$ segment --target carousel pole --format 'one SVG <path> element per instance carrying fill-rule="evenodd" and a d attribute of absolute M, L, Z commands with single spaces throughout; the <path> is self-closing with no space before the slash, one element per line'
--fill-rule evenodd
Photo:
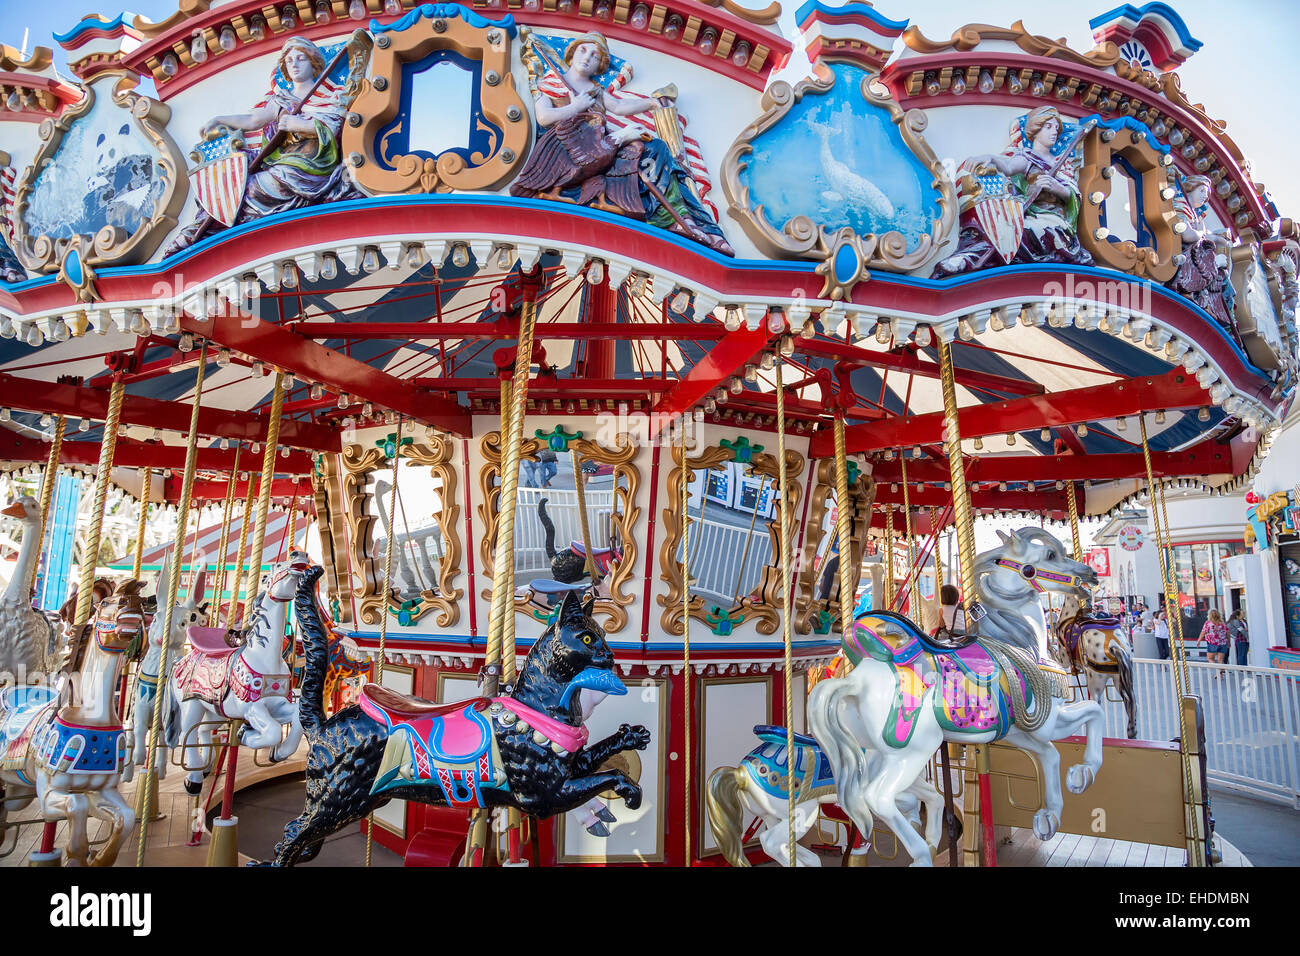
<path fill-rule="evenodd" d="M 403 417 L 399 415 L 397 420 L 387 520 L 388 531 L 385 552 L 380 609 L 379 655 L 375 671 L 375 682 L 382 686 L 385 660 L 387 625 L 390 612 L 389 605 L 392 564 L 392 554 L 396 537 L 394 521 L 397 497 L 399 464 L 401 455 L 401 436 Z M 368 817 L 366 833 L 365 867 L 371 867 L 374 823 L 375 819 L 373 810 Z"/>
<path fill-rule="evenodd" d="M 515 584 L 515 563 L 512 559 L 507 566 L 507 612 L 503 621 L 501 673 L 503 683 L 512 689 L 517 676 L 515 641 L 516 614 L 514 606 Z M 522 863 L 522 819 L 518 808 L 507 808 L 507 864 L 518 865 Z M 501 381 L 501 390 L 504 401 L 503 407 L 509 407 L 513 384 L 508 378 Z M 584 529 L 584 539 L 590 555 L 590 546 Z M 575 478 L 578 473 L 575 456 Z M 582 502 L 582 493 L 579 489 L 579 501 Z"/>
<path fill-rule="evenodd" d="M 692 818 L 691 796 L 692 686 L 692 675 L 690 659 L 690 587 L 689 530 L 690 522 L 688 510 L 689 490 L 694 471 L 688 465 L 686 439 L 686 427 L 684 418 L 680 425 L 681 485 L 682 554 L 683 610 L 683 665 L 684 753 L 685 823 L 684 830 L 685 866 L 692 866 L 691 852 Z"/>
<path fill-rule="evenodd" d="M 921 613 L 919 571 L 911 518 L 910 499 L 907 474 L 906 457 L 904 452 L 900 457 L 901 462 L 904 503 L 904 514 L 909 572 L 909 586 L 910 618 L 924 629 L 924 622 Z"/>
<path fill-rule="evenodd" d="M 957 538 L 962 603 L 966 630 L 973 631 L 976 624 L 972 616 L 976 590 L 974 572 L 975 544 L 971 501 L 966 481 L 950 345 L 942 336 L 937 336 L 941 384 L 944 407 L 944 444 L 948 461 Z M 988 771 L 988 751 L 984 745 L 973 748 L 977 779 L 976 787 L 967 785 L 965 789 L 965 816 L 967 824 L 963 836 L 963 854 L 968 865 L 980 865 L 981 842 L 988 844 L 982 847 L 986 863 L 995 864 L 996 847 L 989 841 L 981 841 L 981 829 L 991 828 L 991 806 L 979 796 L 989 788 Z M 975 826 L 973 822 L 982 817 L 986 826 Z"/>
<path fill-rule="evenodd" d="M 144 548 L 144 539 L 149 505 L 152 489 L 152 469 L 146 467 L 143 471 L 137 532 L 133 558 L 132 578 L 139 580 L 142 573 L 142 567 Z"/>
<path fill-rule="evenodd" d="M 889 503 L 885 504 L 886 512 L 884 547 L 884 574 L 885 606 L 892 611 L 894 604 L 895 591 L 894 572 L 894 524 L 893 505 Z"/>
<path fill-rule="evenodd" d="M 163 614 L 163 635 L 169 635 L 181 574 L 181 555 L 183 550 L 190 500 L 192 495 L 197 457 L 199 416 L 206 365 L 208 343 L 204 340 L 198 360 L 181 493 L 179 497 L 177 522 L 169 580 L 166 584 L 165 602 L 159 612 Z M 156 798 L 156 756 L 161 730 L 161 716 L 165 708 L 169 681 L 165 678 L 168 673 L 169 641 L 163 638 L 159 663 L 159 687 L 150 722 L 146 764 L 139 789 L 140 797 L 139 806 L 146 811 Z M 138 824 L 140 834 L 137 855 L 137 868 L 144 865 L 150 817 L 142 811 Z M 101 457 L 101 461 L 111 461 L 111 452 L 108 458 Z M 114 415 L 110 399 L 110 416 Z M 161 581 L 159 595 L 163 597 Z M 113 435 L 117 431 L 114 422 Z"/>
<path fill-rule="evenodd" d="M 523 302 L 508 406 L 502 406 L 503 450 L 501 472 L 501 489 L 498 505 L 499 520 L 494 561 L 493 595 L 483 673 L 482 696 L 495 698 L 500 690 L 502 663 L 505 652 L 506 618 L 514 614 L 512 584 L 513 575 L 515 515 L 518 497 L 518 474 L 537 311 L 536 286 L 526 279 L 523 285 Z M 482 865 L 487 838 L 488 811 L 481 809 L 475 812 L 466 857 L 471 865 Z M 514 649 L 512 645 L 508 650 L 512 677 L 514 669 Z"/>
<path fill-rule="evenodd" d="M 1202 867 L 1206 865 L 1204 846 L 1210 835 L 1203 830 L 1200 814 L 1196 812 L 1195 789 L 1191 755 L 1186 744 L 1194 739 L 1183 702 L 1187 694 L 1188 679 L 1181 616 L 1178 605 L 1177 584 L 1162 485 L 1157 485 L 1153 475 L 1145 416 L 1139 415 L 1139 419 L 1150 509 L 1160 563 L 1167 618 L 1171 622 L 1171 668 L 1176 698 L 1179 702 L 1180 756 L 1184 777 L 1184 810 L 1186 818 L 1187 867 Z"/>
<path fill-rule="evenodd" d="M 224 595 L 227 578 L 227 555 L 229 543 L 230 523 L 232 519 L 238 474 L 239 461 L 243 445 L 237 444 L 223 508 L 223 515 L 218 554 L 218 566 L 213 598 L 209 613 L 209 627 L 215 627 L 218 619 L 221 600 Z"/>
<path fill-rule="evenodd" d="M 775 360 L 776 420 L 777 425 L 779 482 L 781 509 L 781 532 L 780 536 L 782 581 L 784 673 L 784 693 L 786 736 L 787 794 L 795 794 L 794 766 L 792 626 L 790 555 L 791 528 L 789 511 L 788 472 L 786 464 L 783 356 L 779 347 Z M 796 845 L 795 800 L 787 800 L 788 812 L 789 842 L 788 850 L 790 867 L 796 866 Z"/>
<path fill-rule="evenodd" d="M 843 413 L 837 411 L 833 423 L 835 466 L 835 478 L 837 502 L 836 534 L 839 553 L 838 571 L 842 635 L 845 640 L 850 636 L 854 610 L 852 554 L 850 505 L 845 436 L 845 425 Z"/>
<path fill-rule="evenodd" d="M 250 525 L 249 519 L 253 509 L 255 494 L 254 476 L 251 470 L 248 474 L 246 495 L 241 516 L 241 522 L 230 601 L 227 606 L 226 625 L 227 630 L 235 628 L 240 612 L 240 591 L 244 585 L 245 569 L 248 562 L 247 547 L 249 539 Z"/>
<path fill-rule="evenodd" d="M 935 565 L 935 593 L 941 607 L 941 590 L 943 586 L 943 567 L 940 556 L 941 546 L 938 522 L 937 508 L 931 506 L 928 510 L 930 521 L 931 535 L 934 541 L 933 552 L 933 558 Z"/>
<path fill-rule="evenodd" d="M 586 554 L 586 568 L 591 577 L 593 585 L 597 582 L 598 575 L 595 557 L 593 553 L 585 495 L 585 476 L 581 473 L 579 453 L 575 449 L 571 454 L 575 480 L 575 487 L 583 544 Z"/>
<path fill-rule="evenodd" d="M 249 611 L 260 594 L 262 557 L 274 475 L 285 389 L 285 376 L 283 372 L 277 372 L 274 386 L 263 459 L 251 556 L 253 563 L 249 572 L 249 599 L 244 603 L 241 624 L 246 620 Z"/>
<path fill-rule="evenodd" d="M 1073 556 L 1076 561 L 1083 561 L 1079 525 L 1079 520 L 1075 486 L 1073 481 L 1066 482 L 1067 502 L 1072 540 Z"/>
<path fill-rule="evenodd" d="M 66 421 L 64 415 L 59 415 L 56 419 L 50 450 L 40 489 L 40 522 L 37 532 L 42 549 L 56 482 L 62 443 L 65 431 Z M 29 590 L 34 589 L 36 577 L 40 562 L 34 562 L 30 573 Z"/>

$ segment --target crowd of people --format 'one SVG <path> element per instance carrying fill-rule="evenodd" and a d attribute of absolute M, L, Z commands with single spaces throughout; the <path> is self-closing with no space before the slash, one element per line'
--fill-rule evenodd
<path fill-rule="evenodd" d="M 1198 637 L 1205 642 L 1208 662 L 1226 664 L 1231 646 L 1235 646 L 1235 663 L 1240 666 L 1247 666 L 1249 654 L 1249 632 L 1243 611 L 1236 609 L 1226 621 L 1218 608 L 1209 610 Z M 1126 612 L 1126 623 L 1134 637 L 1140 633 L 1148 634 L 1154 639 L 1159 659 L 1170 659 L 1170 624 L 1165 610 L 1150 611 L 1144 603 L 1140 602 Z"/>

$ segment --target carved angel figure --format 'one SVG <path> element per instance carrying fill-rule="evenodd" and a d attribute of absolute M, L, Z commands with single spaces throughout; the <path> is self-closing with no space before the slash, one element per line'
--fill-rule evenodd
<path fill-rule="evenodd" d="M 1235 331 L 1235 322 L 1232 317 L 1235 294 L 1230 280 L 1228 259 L 1229 241 L 1223 234 L 1212 232 L 1205 218 L 1211 181 L 1205 176 L 1193 175 L 1182 179 L 1180 192 L 1174 201 L 1174 208 L 1185 228 L 1181 233 L 1183 252 L 1177 273 L 1167 284 L 1169 288 L 1182 294 L 1207 312 L 1226 328 Z"/>
<path fill-rule="evenodd" d="M 510 192 L 516 196 L 554 199 L 606 209 L 674 231 L 729 256 L 734 255 L 715 219 L 703 202 L 684 148 L 675 152 L 663 139 L 648 132 L 651 126 L 633 118 L 662 109 L 676 90 L 661 92 L 659 101 L 619 91 L 624 79 L 621 75 L 604 87 L 597 80 L 610 70 L 608 43 L 601 34 L 592 32 L 575 39 L 566 47 L 562 64 L 548 55 L 540 39 L 532 40 L 534 53 L 543 63 L 534 101 L 535 118 L 544 131 Z"/>

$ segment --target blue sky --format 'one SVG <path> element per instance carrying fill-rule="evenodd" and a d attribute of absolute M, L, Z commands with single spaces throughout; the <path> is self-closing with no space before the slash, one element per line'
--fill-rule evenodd
<path fill-rule="evenodd" d="M 1183 89 L 1195 103 L 1204 103 L 1210 115 L 1227 121 L 1229 134 L 1253 162 L 1255 180 L 1267 185 L 1283 215 L 1300 219 L 1300 185 L 1293 173 L 1300 150 L 1300 126 L 1288 120 L 1293 112 L 1290 72 L 1300 40 L 1300 5 L 1291 0 L 1256 0 L 1228 5 L 1219 0 L 1171 0 L 1193 35 L 1205 45 L 1180 71 Z M 956 28 L 972 21 L 1005 26 L 1021 18 L 1032 33 L 1064 38 L 1076 49 L 1089 49 L 1093 45 L 1087 20 L 1116 6 L 1115 0 L 1097 0 L 1093 5 L 1047 4 L 1018 0 L 929 0 L 907 3 L 896 0 L 878 0 L 876 6 L 884 16 L 899 19 L 907 17 L 930 38 L 947 38 Z M 53 45 L 51 33 L 66 31 L 83 16 L 96 11 L 111 18 L 122 10 L 117 7 L 98 7 L 75 0 L 0 0 L 0 41 L 20 47 L 25 29 L 31 30 L 29 44 Z M 132 12 L 157 20 L 175 11 L 177 0 L 132 0 Z M 791 34 L 797 0 L 783 0 L 785 25 Z M 758 0 L 740 0 L 748 5 L 761 6 Z"/>

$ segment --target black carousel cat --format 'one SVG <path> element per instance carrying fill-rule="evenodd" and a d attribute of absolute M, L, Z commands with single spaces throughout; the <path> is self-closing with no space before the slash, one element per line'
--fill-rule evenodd
<path fill-rule="evenodd" d="M 323 569 L 312 566 L 302 580 L 293 605 L 306 653 L 299 717 L 311 746 L 307 766 L 306 809 L 285 828 L 285 837 L 276 847 L 273 865 L 292 865 L 314 859 L 326 838 L 393 798 L 453 807 L 508 806 L 540 819 L 576 808 L 606 790 L 613 790 L 634 810 L 641 804 L 641 789 L 621 771 L 598 769 L 607 759 L 624 750 L 645 748 L 650 740 L 647 728 L 623 724 L 617 733 L 586 747 L 585 715 L 602 695 L 627 693 L 614 670 L 614 658 L 590 609 L 571 595 L 565 597 L 556 620 L 532 647 L 509 696 L 441 705 L 395 693 L 373 683 L 364 686 L 360 702 L 326 718 L 321 697 L 328 663 L 327 632 L 320 619 L 314 589 Z"/>

